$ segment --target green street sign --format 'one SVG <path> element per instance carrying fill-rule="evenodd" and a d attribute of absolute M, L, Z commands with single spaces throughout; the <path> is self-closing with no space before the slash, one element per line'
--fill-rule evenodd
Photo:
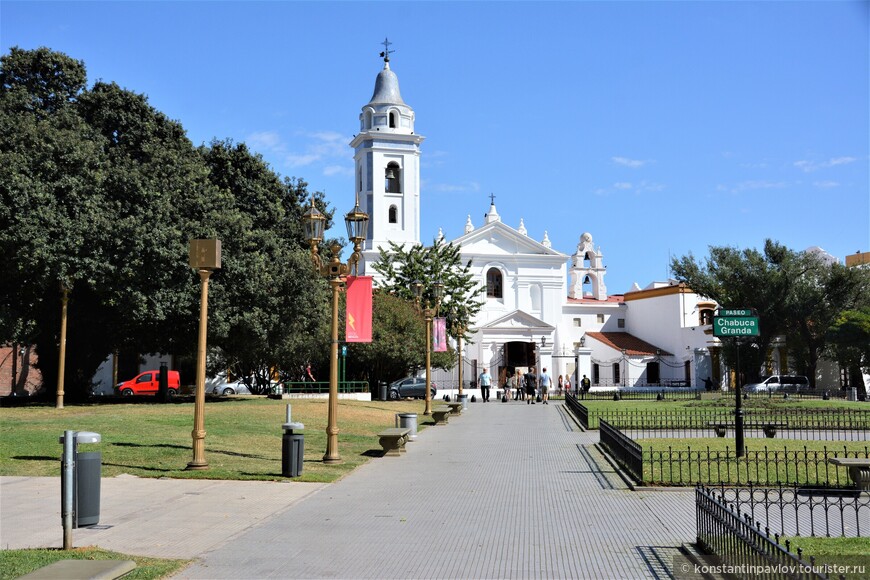
<path fill-rule="evenodd" d="M 755 312 L 751 309 L 731 309 L 719 308 L 716 316 L 731 317 L 747 317 L 754 316 Z"/>
<path fill-rule="evenodd" d="M 713 321 L 713 336 L 722 337 L 758 336 L 760 332 L 758 317 L 757 316 L 714 316 Z"/>

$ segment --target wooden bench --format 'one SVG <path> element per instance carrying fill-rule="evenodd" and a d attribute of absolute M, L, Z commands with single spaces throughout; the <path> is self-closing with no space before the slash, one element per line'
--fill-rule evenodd
<path fill-rule="evenodd" d="M 744 422 L 744 429 L 762 429 L 766 437 L 770 438 L 774 438 L 777 432 L 777 429 L 787 427 L 787 423 L 767 422 Z M 735 429 L 735 423 L 723 423 L 709 422 L 708 426 L 713 427 L 715 432 L 718 437 L 725 437 L 727 428 Z"/>
<path fill-rule="evenodd" d="M 463 405 L 461 402 L 448 402 L 444 404 L 450 407 L 453 415 L 459 415 L 462 413 Z"/>
<path fill-rule="evenodd" d="M 857 489 L 862 490 L 870 490 L 870 458 L 845 458 L 835 457 L 827 460 L 833 465 L 847 467 L 849 471 L 849 476 L 855 484 Z"/>
<path fill-rule="evenodd" d="M 383 449 L 385 455 L 397 456 L 406 451 L 405 446 L 409 438 L 411 430 L 408 428 L 395 427 L 386 429 L 378 434 L 379 442 Z"/>
<path fill-rule="evenodd" d="M 120 578 L 136 568 L 135 562 L 130 560 L 60 560 L 20 577 L 20 580 L 42 580 L 66 578 L 107 580 Z"/>
<path fill-rule="evenodd" d="M 448 418 L 452 411 L 451 407 L 446 405 L 442 405 L 432 409 L 432 416 L 436 425 L 448 424 Z"/>

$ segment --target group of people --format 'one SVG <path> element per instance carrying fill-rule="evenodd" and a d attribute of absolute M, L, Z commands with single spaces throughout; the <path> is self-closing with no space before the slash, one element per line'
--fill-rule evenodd
<path fill-rule="evenodd" d="M 534 404 L 538 402 L 548 405 L 548 397 L 554 381 L 547 372 L 547 368 L 543 368 L 541 374 L 537 375 L 532 371 L 524 373 L 518 367 L 513 374 L 509 371 L 505 386 L 503 400 L 509 400 L 513 393 L 513 401 L 526 399 L 527 404 Z M 489 402 L 492 383 L 492 377 L 486 368 L 478 377 L 478 385 L 481 391 L 481 401 Z M 569 393 L 571 388 L 571 383 L 568 375 L 559 375 L 557 383 L 559 396 L 562 392 Z M 582 390 L 588 391 L 591 383 L 585 374 L 581 382 Z"/>

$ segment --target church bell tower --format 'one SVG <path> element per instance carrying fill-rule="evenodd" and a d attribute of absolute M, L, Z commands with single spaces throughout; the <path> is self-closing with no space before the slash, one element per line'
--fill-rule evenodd
<path fill-rule="evenodd" d="M 385 51 L 381 53 L 385 66 L 377 76 L 373 95 L 359 115 L 360 131 L 349 145 L 354 148 L 355 170 L 355 190 L 361 208 L 368 214 L 370 219 L 360 265 L 361 274 L 378 275 L 368 266 L 379 259 L 379 247 L 389 248 L 389 240 L 407 247 L 420 242 L 420 145 L 425 138 L 414 133 L 414 110 L 401 99 L 397 75 L 390 69 L 390 42 L 384 40 Z"/>

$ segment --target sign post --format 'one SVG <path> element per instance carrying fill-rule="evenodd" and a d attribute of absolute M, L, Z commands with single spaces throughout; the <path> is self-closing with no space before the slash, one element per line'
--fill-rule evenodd
<path fill-rule="evenodd" d="M 735 387 L 735 444 L 737 457 L 741 457 L 745 454 L 742 400 L 740 374 L 739 343 L 741 337 L 750 336 L 758 336 L 760 332 L 759 320 L 755 310 L 748 308 L 720 308 L 713 318 L 713 335 L 722 338 L 733 338 L 737 355 L 737 379 Z"/>

